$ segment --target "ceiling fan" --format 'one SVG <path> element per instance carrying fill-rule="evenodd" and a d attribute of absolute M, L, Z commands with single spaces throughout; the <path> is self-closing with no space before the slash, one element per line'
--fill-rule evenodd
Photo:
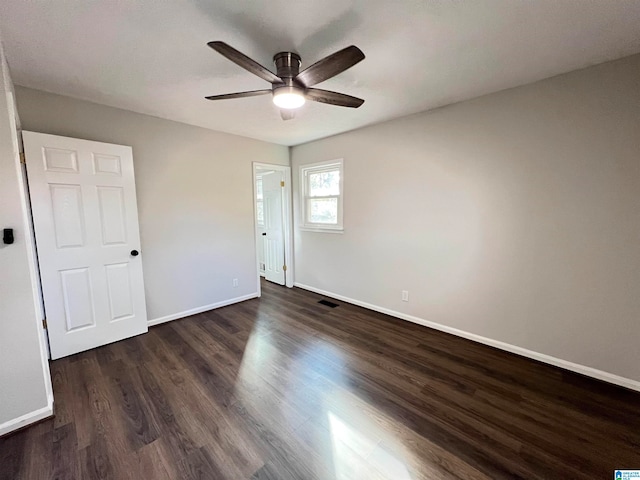
<path fill-rule="evenodd" d="M 274 104 L 279 107 L 283 120 L 293 119 L 295 115 L 295 109 L 301 107 L 305 103 L 305 99 L 338 106 L 357 108 L 364 103 L 363 99 L 336 92 L 313 88 L 312 86 L 335 76 L 353 66 L 365 58 L 363 53 L 357 46 L 350 46 L 326 57 L 300 72 L 301 57 L 294 52 L 281 52 L 276 54 L 273 59 L 277 70 L 275 74 L 247 56 L 222 41 L 211 41 L 208 46 L 246 70 L 271 83 L 273 88 L 267 89 L 209 96 L 204 97 L 209 100 L 216 100 L 249 97 L 268 94 L 272 94 Z"/>

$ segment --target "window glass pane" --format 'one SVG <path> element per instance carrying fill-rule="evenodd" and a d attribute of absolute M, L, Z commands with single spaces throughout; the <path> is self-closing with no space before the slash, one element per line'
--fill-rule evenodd
<path fill-rule="evenodd" d="M 337 225 L 338 219 L 338 198 L 330 198 L 318 199 L 312 198 L 308 200 L 308 203 L 309 222 L 313 223 L 330 224 Z"/>
<path fill-rule="evenodd" d="M 260 178 L 256 180 L 256 196 L 258 200 L 262 200 L 263 198 L 263 196 L 262 179 Z"/>
<path fill-rule="evenodd" d="M 335 170 L 333 171 L 329 171 L 314 173 L 309 173 L 309 190 L 308 195 L 312 197 L 319 196 L 339 195 L 340 193 L 339 189 L 340 175 L 340 170 Z"/>

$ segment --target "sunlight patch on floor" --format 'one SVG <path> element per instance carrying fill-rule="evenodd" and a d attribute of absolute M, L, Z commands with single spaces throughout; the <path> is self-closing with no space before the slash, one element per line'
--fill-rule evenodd
<path fill-rule="evenodd" d="M 384 472 L 380 471 L 380 478 L 384 477 L 396 480 L 413 480 L 405 464 L 400 460 L 387 451 L 377 448 L 378 440 L 370 437 L 354 428 L 332 412 L 328 412 L 329 425 L 333 450 L 333 462 L 336 479 L 342 479 L 353 478 L 354 470 L 359 470 L 354 464 L 353 457 L 356 451 L 364 454 L 361 458 L 363 467 L 359 473 L 366 474 L 370 467 L 370 462 L 365 458 L 371 454 L 375 454 L 383 458 L 377 458 L 375 464 L 384 466 Z M 358 478 L 369 478 L 364 476 L 358 476 Z"/>

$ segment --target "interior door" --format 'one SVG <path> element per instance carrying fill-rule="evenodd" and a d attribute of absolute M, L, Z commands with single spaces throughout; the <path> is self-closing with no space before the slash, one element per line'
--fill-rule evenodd
<path fill-rule="evenodd" d="M 266 280 L 282 285 L 285 285 L 284 252 L 284 233 L 282 196 L 283 184 L 283 177 L 282 172 L 277 171 L 266 174 L 262 178 L 262 188 L 264 211 L 264 226 L 266 235 L 264 237 L 265 275 Z"/>
<path fill-rule="evenodd" d="M 27 170 L 52 359 L 55 359 L 143 333 L 148 331 L 143 280 L 132 152 L 130 147 L 23 131 Z"/>

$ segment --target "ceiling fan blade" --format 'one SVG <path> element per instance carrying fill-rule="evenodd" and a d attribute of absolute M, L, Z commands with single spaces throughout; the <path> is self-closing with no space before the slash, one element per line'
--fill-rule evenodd
<path fill-rule="evenodd" d="M 364 54 L 357 46 L 350 46 L 328 56 L 312 65 L 297 75 L 296 79 L 306 87 L 312 86 L 330 78 L 350 68 L 365 58 Z"/>
<path fill-rule="evenodd" d="M 295 118 L 295 110 L 291 109 L 280 109 L 280 112 L 282 120 L 291 120 L 291 119 Z"/>
<path fill-rule="evenodd" d="M 363 104 L 364 100 L 359 98 L 336 92 L 319 89 L 310 88 L 305 91 L 306 98 L 318 102 L 339 106 L 357 108 Z"/>
<path fill-rule="evenodd" d="M 267 89 L 263 90 L 249 91 L 235 93 L 215 95 L 204 97 L 208 100 L 214 100 L 229 99 L 250 97 L 262 95 L 272 93 L 272 89 Z"/>
<path fill-rule="evenodd" d="M 282 83 L 282 80 L 276 75 L 261 65 L 242 53 L 225 43 L 220 41 L 212 41 L 207 44 L 208 46 L 246 70 L 271 83 Z"/>

